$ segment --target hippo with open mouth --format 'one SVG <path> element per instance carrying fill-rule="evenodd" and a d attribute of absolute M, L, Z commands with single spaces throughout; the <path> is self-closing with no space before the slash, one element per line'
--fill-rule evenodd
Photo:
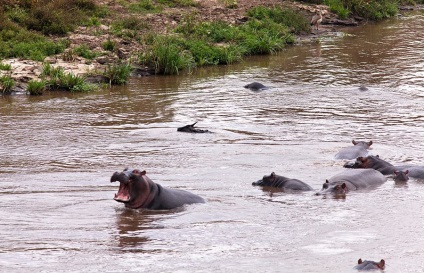
<path fill-rule="evenodd" d="M 154 182 L 146 176 L 146 171 L 132 170 L 127 168 L 123 171 L 114 173 L 111 178 L 111 182 L 120 182 L 119 192 L 114 195 L 114 200 L 125 204 L 125 207 L 135 209 L 143 208 L 157 210 L 165 210 L 180 207 L 186 204 L 201 203 L 205 203 L 203 198 L 192 193 L 183 190 L 166 188 Z"/>

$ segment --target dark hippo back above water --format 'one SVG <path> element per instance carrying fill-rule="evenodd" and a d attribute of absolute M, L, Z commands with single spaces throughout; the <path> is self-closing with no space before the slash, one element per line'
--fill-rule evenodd
<path fill-rule="evenodd" d="M 252 185 L 256 186 L 273 187 L 278 188 L 284 191 L 286 190 L 289 191 L 309 191 L 313 189 L 310 186 L 304 182 L 297 179 L 293 179 L 278 175 L 276 175 L 273 171 L 270 175 L 266 175 L 261 179 L 257 181 L 252 183 Z"/>
<path fill-rule="evenodd" d="M 359 271 L 380 270 L 384 270 L 385 268 L 385 263 L 384 259 L 381 259 L 380 262 L 370 261 L 359 259 L 358 261 L 358 265 L 357 265 L 353 268 Z"/>
<path fill-rule="evenodd" d="M 332 193 L 337 195 L 341 195 L 345 194 L 349 191 L 371 188 L 375 188 L 385 182 L 387 178 L 379 172 L 375 170 L 369 169 L 352 169 L 350 170 L 346 170 L 333 176 L 324 183 L 321 192 L 318 194 L 323 194 Z"/>
<path fill-rule="evenodd" d="M 345 164 L 344 167 L 349 168 L 360 169 L 364 169 L 368 168 L 370 169 L 374 169 L 380 172 L 384 175 L 392 175 L 396 171 L 408 170 L 409 177 L 418 178 L 424 178 L 424 166 L 405 165 L 395 166 L 388 162 L 382 159 L 378 155 L 376 156 L 358 157 L 353 164 L 349 163 Z"/>
<path fill-rule="evenodd" d="M 368 150 L 373 143 L 372 141 L 367 142 L 363 141 L 358 141 L 352 140 L 352 142 L 354 146 L 350 146 L 342 149 L 335 155 L 335 159 L 350 159 L 348 160 L 355 159 L 361 156 L 367 156 L 368 152 Z"/>
<path fill-rule="evenodd" d="M 270 88 L 260 83 L 256 82 L 252 82 L 252 83 L 245 85 L 244 88 L 249 89 L 253 91 L 259 91 L 268 89 Z"/>

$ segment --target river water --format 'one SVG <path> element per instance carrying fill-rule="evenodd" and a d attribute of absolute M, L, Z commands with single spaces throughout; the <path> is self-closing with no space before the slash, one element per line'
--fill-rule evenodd
<path fill-rule="evenodd" d="M 424 272 L 424 181 L 412 179 L 405 185 L 397 186 L 390 177 L 386 183 L 372 191 L 349 193 L 345 199 L 324 198 L 311 192 L 296 194 L 266 192 L 250 184 L 271 172 L 305 181 L 318 191 L 326 179 L 343 170 L 344 161 L 332 159 L 341 148 L 352 145 L 351 140 L 373 140 L 371 152 L 393 163 L 424 164 L 424 17 L 422 13 L 398 18 L 384 23 L 346 30 L 347 35 L 321 39 L 320 43 L 291 47 L 277 55 L 256 57 L 237 65 L 199 69 L 188 75 L 132 79 L 127 85 L 88 94 L 51 93 L 38 97 L 15 95 L 0 98 L 1 129 L 0 134 L 0 272 L 336 272 L 352 272 L 357 259 L 375 260 L 386 259 L 386 272 Z M 205 198 L 208 203 L 192 205 L 170 211 L 128 210 L 112 199 L 119 186 L 109 182 L 111 174 L 126 167 L 146 170 L 149 177 L 163 186 L 188 190 Z M 190 134 L 177 132 L 176 128 L 197 121 L 199 128 L 211 130 L 213 134 Z M 273 88 L 262 92 L 246 90 L 243 85 L 256 80 Z M 362 83 L 368 87 L 368 92 L 357 89 Z"/>

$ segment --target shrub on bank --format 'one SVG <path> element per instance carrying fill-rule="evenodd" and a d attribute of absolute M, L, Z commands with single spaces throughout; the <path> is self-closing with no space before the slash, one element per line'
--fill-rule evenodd
<path fill-rule="evenodd" d="M 40 81 L 36 80 L 30 80 L 28 83 L 27 88 L 27 92 L 31 95 L 42 95 L 46 88 L 46 83 L 42 80 Z"/>
<path fill-rule="evenodd" d="M 49 63 L 45 63 L 41 75 L 42 78 L 45 83 L 47 89 L 61 89 L 73 92 L 88 92 L 93 91 L 99 87 L 94 84 L 90 84 L 86 82 L 84 77 L 76 75 L 72 73 L 65 73 L 62 67 L 58 67 L 54 68 Z"/>
<path fill-rule="evenodd" d="M 12 79 L 10 75 L 2 75 L 4 76 L 0 76 L 0 92 L 3 94 L 10 94 L 10 91 L 11 93 L 13 87 L 15 84 L 14 80 Z"/>
<path fill-rule="evenodd" d="M 131 66 L 128 64 L 118 64 L 116 65 L 108 65 L 108 66 L 103 75 L 108 78 L 109 78 L 109 83 L 110 85 L 114 84 L 118 85 L 122 85 L 126 83 L 131 73 Z"/>
<path fill-rule="evenodd" d="M 143 40 L 149 50 L 140 55 L 139 61 L 148 66 L 154 66 L 157 74 L 175 74 L 184 69 L 190 70 L 196 66 L 229 64 L 241 61 L 245 55 L 267 54 L 274 53 L 282 49 L 286 45 L 295 42 L 292 33 L 309 30 L 310 26 L 304 17 L 297 15 L 292 11 L 275 8 L 256 7 L 247 12 L 251 19 L 244 24 L 235 26 L 224 22 L 203 22 L 197 23 L 194 15 L 187 16 L 182 24 L 175 29 L 177 36 L 163 36 L 150 34 Z"/>

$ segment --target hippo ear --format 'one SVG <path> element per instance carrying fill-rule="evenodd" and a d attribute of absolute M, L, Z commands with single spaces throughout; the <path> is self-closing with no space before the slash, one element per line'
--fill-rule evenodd
<path fill-rule="evenodd" d="M 379 155 L 376 155 L 377 158 L 380 158 Z"/>
<path fill-rule="evenodd" d="M 355 145 L 357 145 L 357 142 L 354 140 L 352 140 L 352 144 Z"/>
<path fill-rule="evenodd" d="M 385 264 L 385 260 L 384 259 L 380 259 L 382 260 L 378 263 L 378 265 L 380 269 L 384 269 Z"/>
<path fill-rule="evenodd" d="M 373 141 L 369 141 L 368 144 L 368 146 L 371 146 L 373 143 Z"/>
<path fill-rule="evenodd" d="M 409 170 L 407 170 L 406 169 L 405 174 L 408 174 L 409 172 Z"/>
<path fill-rule="evenodd" d="M 361 258 L 358 260 L 358 264 L 362 264 L 363 262 Z"/>
<path fill-rule="evenodd" d="M 271 174 L 271 178 L 274 178 L 275 176 L 275 172 L 272 172 Z"/>
<path fill-rule="evenodd" d="M 142 175 L 146 175 L 146 171 L 144 170 L 139 174 Z"/>

